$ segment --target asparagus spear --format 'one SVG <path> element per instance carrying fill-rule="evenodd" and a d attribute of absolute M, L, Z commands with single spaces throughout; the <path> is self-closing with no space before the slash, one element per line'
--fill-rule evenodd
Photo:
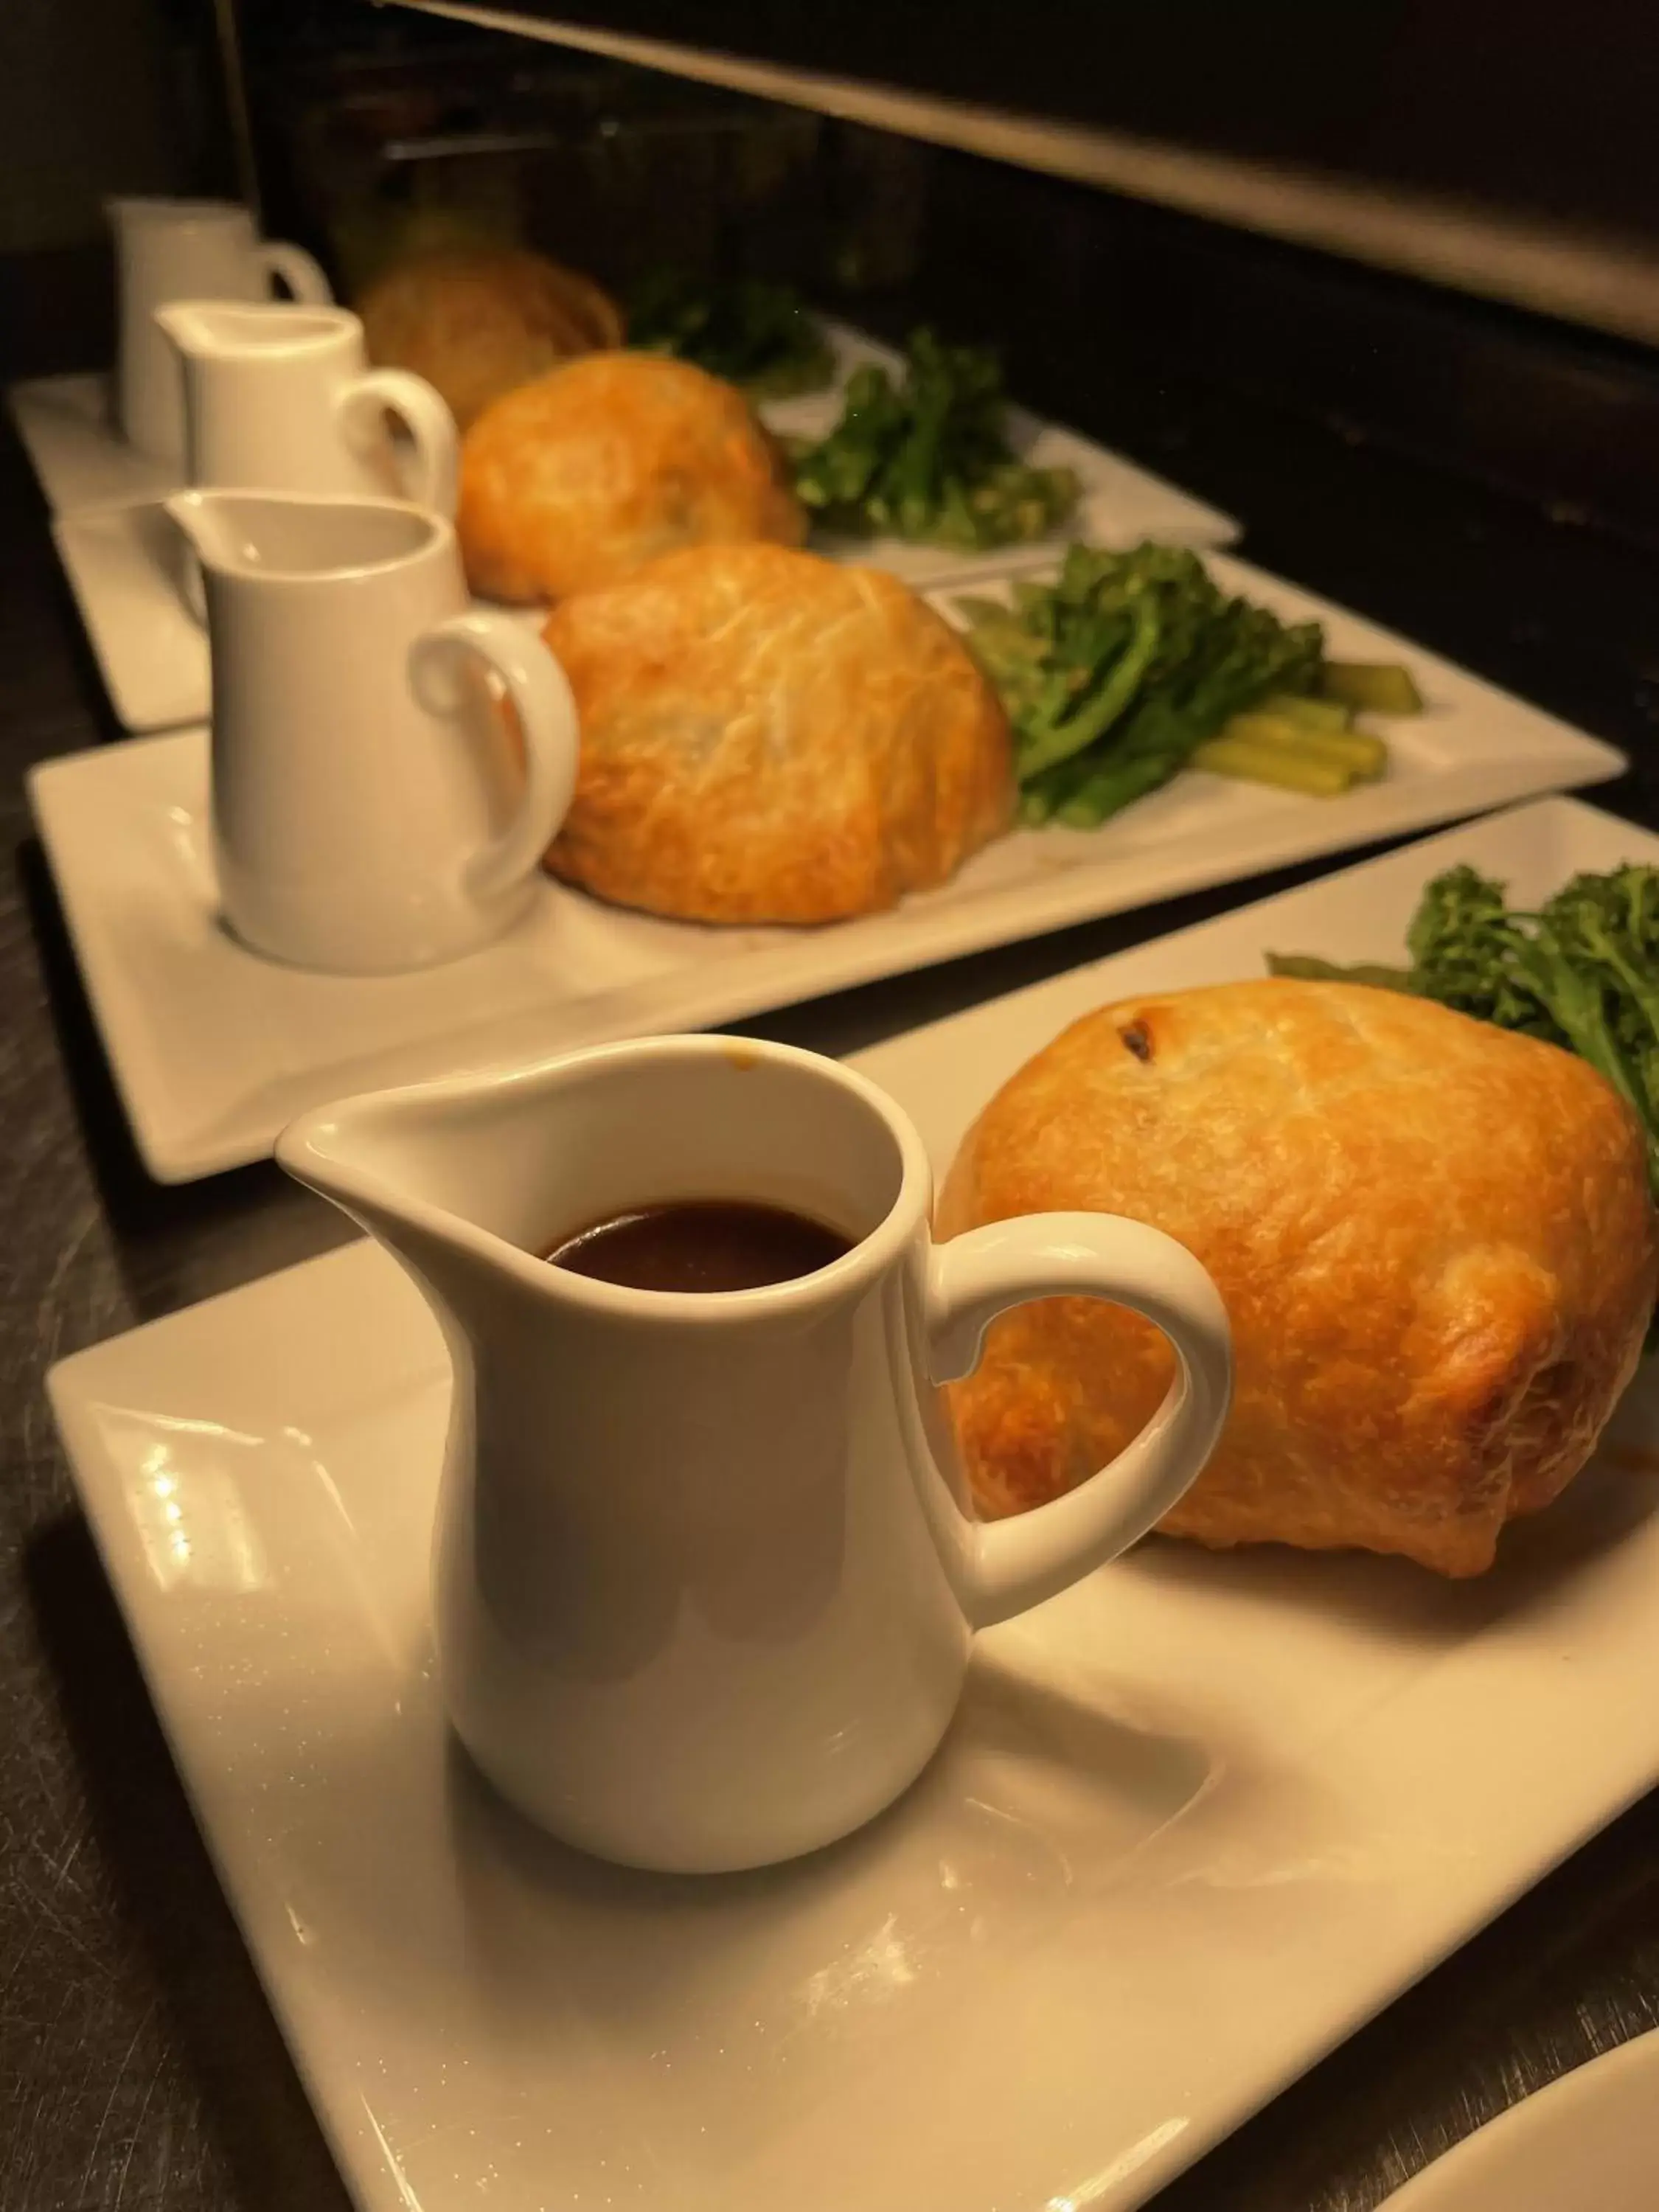
<path fill-rule="evenodd" d="M 1349 788 L 1355 779 L 1352 771 L 1344 763 L 1293 748 L 1252 742 L 1246 738 L 1224 734 L 1198 746 L 1191 758 L 1194 766 L 1213 773 L 1298 791 L 1312 796 L 1336 796 Z"/>
<path fill-rule="evenodd" d="M 1366 732 L 1316 730 L 1298 726 L 1292 720 L 1263 710 L 1232 716 L 1220 734 L 1225 738 L 1265 749 L 1294 752 L 1312 759 L 1323 759 L 1347 771 L 1352 780 L 1373 779 L 1382 775 L 1387 764 L 1387 746 L 1381 738 Z"/>
<path fill-rule="evenodd" d="M 1355 709 L 1395 715 L 1413 715 L 1423 711 L 1424 702 L 1408 670 L 1395 664 L 1370 664 L 1331 661 L 1325 664 L 1321 673 L 1321 688 L 1325 696 Z"/>
<path fill-rule="evenodd" d="M 1274 694 L 1263 702 L 1261 711 L 1293 722 L 1303 728 L 1316 732 L 1342 732 L 1349 728 L 1352 722 L 1352 709 L 1336 700 L 1295 694 Z"/>

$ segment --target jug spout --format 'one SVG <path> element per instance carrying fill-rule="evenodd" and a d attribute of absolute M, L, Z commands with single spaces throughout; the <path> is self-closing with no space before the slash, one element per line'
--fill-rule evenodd
<path fill-rule="evenodd" d="M 410 503 L 387 498 L 217 489 L 185 491 L 167 497 L 164 508 L 207 570 L 225 575 L 292 584 L 303 581 L 325 582 L 405 562 L 430 552 L 451 531 L 447 521 Z"/>
<path fill-rule="evenodd" d="M 213 357 L 225 351 L 228 333 L 212 302 L 173 301 L 154 310 L 154 320 L 180 356 L 186 361 Z"/>
<path fill-rule="evenodd" d="M 317 352 L 349 343 L 357 329 L 356 319 L 346 311 L 328 306 L 286 301 L 249 301 L 185 299 L 171 301 L 153 311 L 156 324 L 184 360 L 216 362 L 314 356 Z"/>
<path fill-rule="evenodd" d="M 162 502 L 166 512 L 204 568 L 220 573 L 237 573 L 242 565 L 238 555 L 237 537 L 228 504 L 210 494 L 191 491 L 170 495 Z"/>
<path fill-rule="evenodd" d="M 441 1322 L 454 1352 L 505 1319 L 508 1310 L 536 1308 L 548 1294 L 550 1270 L 534 1255 L 535 1233 L 516 1212 L 512 1145 L 478 1126 L 493 1117 L 468 1110 L 471 1096 L 464 1080 L 374 1095 L 307 1113 L 283 1132 L 275 1148 L 277 1163 L 294 1178 L 331 1201 L 372 1236 L 410 1274 Z"/>

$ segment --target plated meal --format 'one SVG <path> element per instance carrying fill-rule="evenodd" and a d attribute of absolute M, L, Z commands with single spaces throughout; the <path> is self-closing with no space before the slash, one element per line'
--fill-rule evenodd
<path fill-rule="evenodd" d="M 378 2209 L 489 2191 L 528 2203 L 617 2191 L 618 2142 L 641 2146 L 621 2182 L 643 2202 L 668 2172 L 696 2212 L 748 2212 L 791 2193 L 805 2212 L 906 2200 L 926 2212 L 1064 2200 L 1131 2212 L 1653 1784 L 1659 1744 L 1650 1703 L 1628 1692 L 1659 1664 L 1653 1381 L 1628 1393 L 1605 1449 L 1548 1510 L 1509 1525 L 1488 1578 L 1449 1579 L 1398 1556 L 1155 1540 L 981 1644 L 957 1726 L 915 1791 L 854 1842 L 782 1875 L 686 1891 L 546 1846 L 470 1782 L 453 1753 L 430 1655 L 430 1536 L 453 1401 L 444 1342 L 404 1273 L 362 1242 L 75 1357 L 51 1384 L 80 1491 L 216 1862 L 353 2193 Z M 897 1038 L 860 1056 L 857 1068 L 912 1119 L 942 1182 L 977 1115 L 1072 1023 L 1106 1007 L 1196 1006 L 1216 1046 L 1256 1048 L 1214 1021 L 1221 987 L 1404 1010 L 1571 1071 L 1548 1098 L 1632 1141 L 1589 1071 L 1553 1047 L 1394 992 L 1260 977 L 1268 951 L 1310 946 L 1333 959 L 1389 961 L 1428 881 L 1466 861 L 1536 911 L 1577 872 L 1656 859 L 1650 836 L 1554 799 L 1487 820 Z M 799 1607 L 737 1618 L 763 1662 L 822 1593 L 804 1587 Z M 1522 1222 L 1528 1258 L 1566 1271 L 1566 1238 Z M 1457 1186 L 1464 1211 L 1496 1207 L 1497 1169 Z M 1310 1130 L 1286 1162 L 1303 1189 L 1320 1165 Z M 966 2096 L 981 2123 L 970 2137 L 949 2122 Z M 1315 1121 L 1340 1112 L 1334 1082 L 1310 1109 Z M 521 1589 L 515 1551 L 498 1561 L 509 1596 Z M 1075 1096 L 1065 1127 L 1075 1147 L 1088 1128 Z M 702 1528 L 675 1522 L 678 1562 Z M 1011 2020 L 1031 2063 L 1009 2066 Z M 1158 1069 L 1117 1043 L 1130 1073 Z"/>
<path fill-rule="evenodd" d="M 1091 544 L 1081 477 L 1018 428 L 992 357 L 915 332 L 901 365 L 859 368 L 809 434 L 785 440 L 757 403 L 834 381 L 836 349 L 793 294 L 663 282 L 627 308 L 539 255 L 450 247 L 389 270 L 362 302 L 376 359 L 425 374 L 465 428 L 458 505 L 210 489 L 167 505 L 230 518 L 202 538 L 216 714 L 187 758 L 196 808 L 156 805 L 142 757 L 47 787 L 150 796 L 82 817 L 70 885 L 95 880 L 136 1086 L 216 1079 L 251 1037 L 255 1119 L 340 1065 L 277 1156 L 404 1259 L 349 1251 L 56 1368 L 52 1402 L 180 1765 L 332 2142 L 363 2202 L 680 2194 L 687 2206 L 1081 2203 L 1126 2212 L 1654 1778 L 1650 1717 L 1616 1693 L 1659 1653 L 1650 1592 L 1659 1491 L 1620 1499 L 1611 1458 L 1580 1483 L 1654 1335 L 1659 1270 L 1659 867 L 1500 873 L 1501 828 L 1423 873 L 1403 964 L 1347 967 L 1336 955 L 1391 950 L 1364 889 L 1285 905 L 1309 932 L 1186 940 L 889 1045 L 864 1072 L 754 1039 L 659 1036 L 571 1061 L 567 1017 L 605 1037 L 726 1016 L 1093 910 L 1061 877 L 1159 846 L 1191 868 L 1207 793 L 1222 874 L 1261 865 L 1251 825 L 1301 799 L 1392 805 L 1416 773 L 1468 797 L 1468 678 L 1374 633 L 1265 579 L 1164 544 Z M 233 893 L 236 751 L 270 725 L 251 851 L 296 793 L 293 732 L 271 640 L 331 696 L 364 686 L 325 746 L 318 827 L 276 869 L 368 907 L 374 853 L 477 896 L 494 933 L 355 965 L 258 935 Z M 1026 556 L 979 598 L 923 597 L 880 566 L 805 548 L 837 539 Z M 355 840 L 335 782 L 389 701 L 416 732 Z M 185 908 L 123 899 L 120 866 L 156 828 Z M 344 1055 L 285 1055 L 267 989 L 346 1034 Z M 659 1893 L 641 1870 L 747 1872 L 801 1854 L 799 1877 Z M 210 1051 L 167 1051 L 162 1030 L 229 979 Z M 301 576 L 339 621 L 325 652 L 279 625 Z M 422 629 L 397 634 L 374 605 L 431 563 Z M 198 1116 L 216 1165 L 246 1138 L 240 1096 Z M 985 2141 L 909 2123 L 969 2105 Z M 1064 526 L 1080 540 L 1042 577 L 1029 550 Z M 379 1082 L 442 1073 L 453 1080 L 388 1100 Z M 422 1485 L 446 1456 L 457 1512 Z"/>
<path fill-rule="evenodd" d="M 1043 581 L 1026 538 L 1066 507 L 1073 458 L 1086 488 L 1073 526 L 1108 536 L 1136 508 L 1134 472 L 1006 409 L 989 360 L 919 333 L 904 360 L 817 321 L 775 289 L 665 283 L 623 311 L 555 264 L 517 248 L 428 243 L 362 295 L 380 361 L 421 362 L 468 417 L 458 528 L 471 586 L 546 623 L 551 656 L 492 633 L 518 679 L 585 724 L 568 822 L 550 805 L 545 761 L 523 786 L 516 833 L 489 862 L 521 879 L 539 853 L 558 884 L 528 886 L 523 927 L 478 954 L 479 969 L 345 995 L 250 956 L 216 924 L 205 733 L 125 761 L 70 763 L 36 793 L 148 1158 L 165 1175 L 198 1173 L 265 1148 L 283 1115 L 349 1069 L 434 1063 L 463 1029 L 541 1020 L 563 1041 L 735 1015 L 1571 781 L 1610 772 L 1616 755 L 1412 649 L 1271 578 L 1153 540 L 1116 553 L 1081 541 Z M 161 718 L 207 711 L 209 637 L 181 599 L 173 515 L 66 520 L 58 538 L 112 683 L 141 647 L 153 719 L 172 659 L 185 655 Z M 222 983 L 210 1051 L 150 1048 L 208 996 L 131 950 L 131 927 L 111 931 L 110 847 L 130 858 L 154 914 Z M 452 843 L 479 783 L 470 756 L 438 810 Z M 761 419 L 752 395 L 789 386 L 790 447 Z M 819 540 L 836 559 L 796 544 L 811 521 L 830 516 L 875 535 Z M 957 539 L 977 599 L 939 586 Z M 799 398 L 830 344 L 838 389 Z M 515 781 L 497 729 L 478 750 Z M 400 697 L 409 671 L 392 649 L 385 684 Z M 309 568 L 331 577 L 330 546 L 314 543 Z M 368 592 L 346 559 L 338 590 Z M 171 1134 L 149 1121 L 161 1089 Z"/>
<path fill-rule="evenodd" d="M 964 637 L 890 575 L 775 544 L 702 543 L 623 572 L 606 591 L 582 590 L 557 606 L 544 634 L 575 690 L 583 732 L 582 771 L 573 814 L 548 857 L 554 872 L 617 902 L 680 919 L 719 922 L 823 921 L 882 910 L 908 891 L 936 885 L 1016 818 L 1091 828 L 1188 766 L 1329 795 L 1384 772 L 1384 739 L 1355 729 L 1337 690 L 1422 705 L 1403 668 L 1327 662 L 1318 624 L 1291 624 L 1217 586 L 1194 554 L 1150 545 L 1122 556 L 1074 546 L 1056 583 L 1016 583 L 1012 605 L 968 601 Z M 598 356 L 559 374 L 571 381 L 608 376 L 630 356 Z M 502 402 L 503 413 L 560 380 Z"/>
<path fill-rule="evenodd" d="M 1583 1467 L 1632 1375 L 1653 1321 L 1659 1258 L 1652 1200 L 1659 1187 L 1659 869 L 1633 866 L 1571 879 L 1533 918 L 1508 912 L 1501 886 L 1461 866 L 1429 884 L 1410 933 L 1411 968 L 1343 970 L 1319 959 L 1276 957 L 1274 979 L 1129 999 L 1079 1019 L 1005 1084 L 965 1139 L 942 1193 L 939 1225 L 947 1236 L 1028 1212 L 1073 1209 L 1127 1213 L 1172 1233 L 1210 1268 L 1234 1322 L 1235 1405 L 1218 1449 L 1164 1528 L 1215 1547 L 1264 1541 L 1399 1553 L 1453 1577 L 1489 1568 L 1505 1521 L 1546 1507 Z M 992 1324 L 982 1364 L 951 1395 L 975 1495 L 993 1515 L 1059 1497 L 1123 1448 L 1158 1408 L 1173 1372 L 1168 1344 L 1149 1323 L 1121 1310 L 1077 1298 L 1028 1305 Z"/>
<path fill-rule="evenodd" d="M 1079 480 L 1071 468 L 1035 466 L 1016 457 L 1002 429 L 1006 405 L 995 360 L 978 349 L 942 347 L 926 331 L 916 333 L 898 381 L 874 365 L 854 372 L 840 421 L 819 441 L 780 444 L 751 412 L 749 392 L 668 347 L 571 360 L 513 387 L 468 421 L 459 526 L 476 587 L 486 596 L 528 602 L 556 599 L 593 580 L 609 580 L 667 548 L 754 538 L 799 543 L 809 517 L 837 537 L 887 537 L 968 554 L 1046 538 L 1078 506 Z M 606 549 L 592 561 L 578 560 L 573 548 L 595 535 Z"/>
<path fill-rule="evenodd" d="M 461 514 L 469 568 L 483 598 L 538 607 L 681 544 L 800 539 L 923 584 L 955 572 L 994 573 L 998 548 L 1048 554 L 1060 515 L 1079 534 L 1121 544 L 1151 533 L 1206 545 L 1236 536 L 1236 524 L 1131 463 L 1006 404 L 992 357 L 915 334 L 908 360 L 811 312 L 790 288 L 754 279 L 715 283 L 663 270 L 622 305 L 586 276 L 522 246 L 422 224 L 421 238 L 359 279 L 353 302 L 394 440 L 372 459 L 377 489 L 400 489 L 453 513 L 453 470 L 434 475 L 410 446 L 410 407 L 423 424 L 417 448 L 468 436 L 470 495 Z M 56 517 L 53 532 L 118 715 L 128 729 L 149 731 L 205 718 L 210 707 L 207 634 L 179 601 L 173 538 L 155 502 L 183 485 L 286 491 L 343 489 L 348 464 L 320 465 L 316 442 L 282 406 L 262 405 L 257 483 L 140 453 L 110 420 L 103 378 L 42 379 L 11 390 L 11 404 Z M 583 382 L 558 377 L 597 354 L 627 366 Z M 274 325 L 304 311 L 279 301 L 264 319 Z M 183 237 L 193 203 L 178 203 L 169 218 Z M 188 297 L 208 286 L 180 277 Z"/>
<path fill-rule="evenodd" d="M 560 598 L 592 574 L 556 553 L 554 540 L 593 532 L 611 540 L 609 575 L 670 546 L 755 537 L 794 542 L 805 528 L 799 509 L 833 539 L 886 539 L 965 556 L 1044 540 L 1079 514 L 1083 480 L 1071 465 L 1039 462 L 1017 450 L 999 362 L 988 349 L 945 343 L 926 328 L 915 330 L 896 368 L 867 360 L 851 368 L 836 418 L 779 444 L 738 410 L 823 388 L 835 378 L 836 357 L 824 327 L 791 289 L 754 280 L 713 284 L 672 270 L 656 272 L 623 311 L 586 280 L 523 249 L 448 246 L 420 252 L 379 276 L 360 301 L 372 359 L 425 376 L 444 396 L 468 438 L 468 482 L 460 519 L 471 568 L 483 595 L 528 602 Z M 617 356 L 610 371 L 584 378 L 571 368 L 593 351 Z M 675 362 L 702 378 L 653 376 L 641 362 Z M 594 441 L 585 468 L 574 451 L 579 439 Z M 678 428 L 670 434 L 664 416 L 673 394 Z"/>

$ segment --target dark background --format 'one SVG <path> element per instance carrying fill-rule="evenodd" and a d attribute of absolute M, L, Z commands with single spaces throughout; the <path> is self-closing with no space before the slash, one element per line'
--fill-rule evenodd
<path fill-rule="evenodd" d="M 519 11 L 681 41 L 1322 171 L 1652 245 L 1659 222 L 1659 40 L 1650 0 L 833 0 L 811 8 L 787 0 L 526 0 Z M 258 116 L 307 68 L 344 80 L 366 61 L 441 70 L 500 40 L 361 0 L 8 0 L 0 13 L 0 248 L 84 242 L 98 234 L 100 195 L 112 189 L 198 189 L 231 173 L 217 81 L 222 20 L 239 25 Z"/>
<path fill-rule="evenodd" d="M 833 0 L 823 6 L 768 0 L 519 0 L 517 12 L 696 45 L 1196 145 L 1317 167 L 1334 173 L 1443 191 L 1553 217 L 1584 218 L 1641 236 L 1659 221 L 1659 39 L 1650 0 Z M 243 0 L 250 56 L 279 53 L 308 39 L 338 46 L 343 10 L 335 0 Z"/>

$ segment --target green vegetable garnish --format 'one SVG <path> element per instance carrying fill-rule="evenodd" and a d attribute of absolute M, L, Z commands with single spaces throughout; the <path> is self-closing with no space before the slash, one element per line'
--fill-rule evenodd
<path fill-rule="evenodd" d="M 1304 747 L 1264 743 L 1232 734 L 1242 718 L 1235 718 L 1220 736 L 1200 745 L 1193 757 L 1193 765 L 1210 772 L 1273 785 L 1316 797 L 1334 797 L 1347 790 L 1357 778 L 1351 764 Z"/>
<path fill-rule="evenodd" d="M 1265 610 L 1224 594 L 1191 550 L 1146 544 L 1121 554 L 1073 545 L 1054 582 L 1015 585 L 1011 607 L 970 599 L 957 602 L 971 647 L 1000 691 L 1014 731 L 1023 820 L 1091 827 L 1171 777 L 1236 714 L 1273 696 L 1294 698 L 1312 691 L 1322 665 L 1322 635 L 1316 624 L 1286 626 Z"/>
<path fill-rule="evenodd" d="M 1636 1112 L 1646 1133 L 1650 1182 L 1659 1199 L 1659 869 L 1632 865 L 1572 878 L 1535 914 L 1509 908 L 1503 886 L 1464 864 L 1447 871 L 1428 884 L 1407 933 L 1409 967 L 1344 969 L 1306 956 L 1268 956 L 1270 973 L 1367 982 L 1412 992 L 1502 1027 L 1535 1036 L 1574 1052 L 1596 1068 Z"/>
<path fill-rule="evenodd" d="M 641 284 L 628 305 L 628 343 L 635 349 L 672 354 L 743 388 L 753 398 L 778 398 L 822 388 L 833 380 L 836 361 L 821 325 L 793 289 L 757 280 L 710 285 L 678 270 L 660 270 Z"/>
<path fill-rule="evenodd" d="M 1045 537 L 1071 513 L 1079 495 L 1078 479 L 1070 469 L 1029 467 L 1014 455 L 1005 434 L 1006 400 L 996 357 L 977 348 L 946 346 L 921 329 L 909 339 L 903 376 L 896 384 L 885 368 L 872 365 L 858 369 L 848 381 L 842 417 L 829 434 L 795 458 L 795 488 L 801 501 L 830 528 L 851 534 L 884 533 L 967 552 Z"/>
<path fill-rule="evenodd" d="M 1413 715 L 1422 711 L 1423 702 L 1409 672 L 1398 665 L 1331 662 L 1322 670 L 1321 688 L 1326 698 L 1352 708 L 1395 715 Z"/>
<path fill-rule="evenodd" d="M 1385 741 L 1370 732 L 1350 729 L 1310 728 L 1286 713 L 1275 710 L 1276 702 L 1270 699 L 1261 708 L 1234 716 L 1223 729 L 1222 739 L 1337 769 L 1344 773 L 1337 789 L 1347 788 L 1354 781 L 1381 776 L 1388 764 Z"/>

